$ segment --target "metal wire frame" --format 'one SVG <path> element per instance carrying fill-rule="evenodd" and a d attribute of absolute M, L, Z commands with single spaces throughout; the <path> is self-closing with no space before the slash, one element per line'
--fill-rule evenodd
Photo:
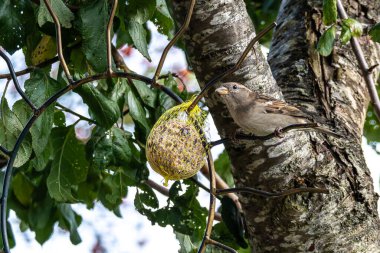
<path fill-rule="evenodd" d="M 0 217 L 1 225 L 0 227 L 4 252 L 9 253 L 10 251 L 6 226 L 7 205 L 7 201 L 13 169 L 13 165 L 18 151 L 23 141 L 33 124 L 44 111 L 60 97 L 79 86 L 93 81 L 110 78 L 124 78 L 143 81 L 146 84 L 159 89 L 163 91 L 178 103 L 183 103 L 182 99 L 168 88 L 155 82 L 159 76 L 167 54 L 170 49 L 184 32 L 188 28 L 195 3 L 195 0 L 191 0 L 189 9 L 183 25 L 166 47 L 161 57 L 156 71 L 153 78 L 149 78 L 135 73 L 119 72 L 112 71 L 112 57 L 111 30 L 117 4 L 117 0 L 114 0 L 107 28 L 107 68 L 106 72 L 97 74 L 75 81 L 73 80 L 63 56 L 61 30 L 59 21 L 48 0 L 44 0 L 49 12 L 52 17 L 56 27 L 57 47 L 58 58 L 68 80 L 69 84 L 50 97 L 39 107 L 35 107 L 20 87 L 17 79 L 17 75 L 25 74 L 30 72 L 32 68 L 17 73 L 15 72 L 10 60 L 4 52 L 0 49 L 0 55 L 7 63 L 10 74 L 4 75 L 5 79 L 11 77 L 18 92 L 33 110 L 33 114 L 29 119 L 24 128 L 18 137 L 11 151 L 0 145 L 0 151 L 9 156 L 9 158 L 5 172 L 1 198 Z M 231 192 L 251 192 L 265 197 L 284 196 L 300 192 L 315 192 L 326 193 L 326 190 L 320 190 L 313 188 L 293 189 L 280 193 L 271 193 L 249 188 L 239 188 L 220 190 L 216 189 L 215 169 L 210 150 L 207 151 L 207 161 L 209 169 L 210 191 L 209 213 L 206 228 L 202 242 L 198 251 L 200 253 L 205 252 L 207 245 L 211 244 L 221 248 L 229 252 L 236 252 L 235 250 L 221 243 L 211 239 L 211 235 L 212 227 L 215 216 L 215 209 L 216 195 Z M 235 66 L 210 81 L 198 98 L 198 101 L 209 87 L 218 81 L 236 71 L 254 44 L 262 34 L 273 28 L 274 24 L 260 33 L 251 41 Z M 49 63 L 55 62 L 56 58 L 46 61 Z M 48 63 L 43 63 L 39 66 L 46 66 Z"/>

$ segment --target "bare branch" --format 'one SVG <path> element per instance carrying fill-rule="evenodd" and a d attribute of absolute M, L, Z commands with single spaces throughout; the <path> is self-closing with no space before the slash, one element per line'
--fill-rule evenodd
<path fill-rule="evenodd" d="M 232 248 L 225 245 L 221 243 L 210 238 L 207 238 L 207 244 L 213 245 L 222 249 L 228 252 L 233 253 L 237 253 L 237 251 Z"/>
<path fill-rule="evenodd" d="M 270 134 L 265 136 L 261 136 L 249 135 L 238 133 L 234 136 L 235 139 L 240 140 L 262 140 L 262 141 L 270 139 L 274 137 L 280 137 L 278 133 L 284 133 L 288 132 L 292 130 L 298 130 L 311 129 L 316 128 L 321 126 L 317 123 L 307 123 L 305 124 L 298 124 L 290 125 Z M 225 138 L 220 140 L 218 140 L 210 143 L 212 147 L 220 144 L 222 144 L 228 141 L 231 141 L 231 138 Z M 332 133 L 330 133 L 336 135 L 338 134 Z"/>
<path fill-rule="evenodd" d="M 368 89 L 373 107 L 378 120 L 380 121 L 380 102 L 375 85 L 371 72 L 372 72 L 365 59 L 363 52 L 359 43 L 357 39 L 353 35 L 350 40 L 351 45 L 354 53 L 358 61 L 359 66 L 361 70 Z M 341 0 L 337 0 L 337 7 L 339 15 L 344 19 L 347 19 L 348 17 L 343 5 L 342 4 Z"/>
<path fill-rule="evenodd" d="M 23 70 L 15 72 L 15 75 L 18 76 L 24 75 L 29 73 L 33 71 L 34 70 L 48 66 L 58 61 L 59 59 L 57 56 L 53 58 L 52 58 L 34 66 L 30 66 Z M 8 79 L 12 78 L 12 77 L 11 73 L 7 74 L 0 74 L 0 79 Z"/>
<path fill-rule="evenodd" d="M 168 53 L 172 46 L 175 44 L 185 31 L 188 28 L 193 11 L 195 4 L 195 0 L 191 0 L 189 8 L 187 14 L 185 18 L 185 22 L 179 30 L 171 40 L 165 48 L 162 54 L 155 73 L 152 79 L 155 83 L 161 71 L 165 60 Z"/>
<path fill-rule="evenodd" d="M 88 122 L 93 124 L 97 124 L 97 122 L 96 121 L 86 117 L 73 111 L 70 109 L 57 102 L 56 105 L 56 107 L 60 108 L 61 110 L 69 113 L 73 115 L 74 115 L 80 119 Z"/>
<path fill-rule="evenodd" d="M 282 197 L 295 194 L 298 193 L 302 193 L 306 192 L 311 193 L 319 193 L 328 194 L 329 192 L 327 189 L 323 188 L 312 188 L 308 187 L 304 188 L 295 188 L 276 193 L 274 192 L 268 192 L 248 187 L 238 187 L 236 188 L 232 188 L 221 190 L 217 190 L 217 194 L 221 194 L 234 193 L 243 192 L 250 193 L 265 197 Z"/>

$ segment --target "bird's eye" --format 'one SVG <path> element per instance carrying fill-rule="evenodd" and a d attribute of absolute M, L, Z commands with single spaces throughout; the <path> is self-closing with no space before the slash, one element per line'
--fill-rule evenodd
<path fill-rule="evenodd" d="M 233 89 L 237 90 L 236 89 L 238 88 L 237 85 L 233 85 Z"/>

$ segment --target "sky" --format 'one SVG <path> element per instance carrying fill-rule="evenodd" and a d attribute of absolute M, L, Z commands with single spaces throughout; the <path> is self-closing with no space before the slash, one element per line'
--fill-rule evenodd
<path fill-rule="evenodd" d="M 146 218 L 135 211 L 133 202 L 135 193 L 134 189 L 130 188 L 127 198 L 125 198 L 121 207 L 122 218 L 117 217 L 98 203 L 93 210 L 88 210 L 84 205 L 78 204 L 73 208 L 84 218 L 79 230 L 83 242 L 78 245 L 71 245 L 68 233 L 56 227 L 53 235 L 42 247 L 34 239 L 34 233 L 29 231 L 22 233 L 19 229 L 19 222 L 12 211 L 10 218 L 17 242 L 16 248 L 12 249 L 12 253 L 43 253 L 52 252 L 59 253 L 63 252 L 80 253 L 90 252 L 97 241 L 99 234 L 104 247 L 110 252 L 130 253 L 173 252 L 178 252 L 179 246 L 171 227 L 163 228 L 157 225 L 153 225 Z M 152 42 L 149 47 L 152 63 L 148 62 L 137 50 L 131 50 L 129 56 L 125 58 L 126 64 L 135 72 L 143 74 L 155 67 L 167 42 L 166 37 L 158 33 L 151 24 L 152 34 Z M 380 157 L 370 146 L 367 145 L 363 137 L 363 148 L 366 161 L 374 181 L 375 190 L 380 194 L 379 186 L 380 172 L 378 165 Z M 162 72 L 170 71 L 177 72 L 187 69 L 186 58 L 181 49 L 173 48 L 169 53 Z M 82 103 L 81 98 L 73 92 L 72 95 L 61 98 L 59 102 L 68 107 L 75 108 L 75 111 L 88 117 L 87 106 L 75 106 Z M 11 58 L 16 71 L 25 68 L 22 51 L 18 50 Z M 219 137 L 211 118 L 209 116 L 211 140 L 217 140 Z M 200 199 L 202 205 L 208 206 L 208 194 L 201 190 Z M 212 149 L 214 159 L 223 151 L 223 144 Z M 85 132 L 78 133 L 85 136 L 90 134 L 90 127 L 82 122 L 80 126 Z M 159 183 L 163 182 L 162 177 L 151 170 L 151 178 Z M 5 62 L 0 59 L 0 73 L 8 73 Z M 161 206 L 166 204 L 166 197 L 157 193 Z M 68 122 L 73 122 L 75 118 L 67 114 Z M 201 181 L 207 185 L 208 181 L 204 177 Z M 28 77 L 25 76 L 19 79 L 21 83 Z M 0 87 L 4 87 L 4 81 L 0 81 Z"/>

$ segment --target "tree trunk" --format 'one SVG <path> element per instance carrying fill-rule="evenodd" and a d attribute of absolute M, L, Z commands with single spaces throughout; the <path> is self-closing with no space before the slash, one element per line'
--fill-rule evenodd
<path fill-rule="evenodd" d="M 325 58 L 318 55 L 315 46 L 323 30 L 321 9 L 322 1 L 284 0 L 278 18 L 278 23 L 269 57 L 270 67 L 256 46 L 257 58 L 252 54 L 241 69 L 224 81 L 237 81 L 256 91 L 279 98 L 284 98 L 287 102 L 298 105 L 310 113 L 319 122 L 329 123 L 332 128 L 346 137 L 338 139 L 312 132 L 288 132 L 283 139 L 276 138 L 266 141 L 246 141 L 228 144 L 226 148 L 231 158 L 236 186 L 246 186 L 271 191 L 277 191 L 297 187 L 324 187 L 330 189 L 330 194 L 300 194 L 278 199 L 266 199 L 242 193 L 240 199 L 249 225 L 251 245 L 255 252 L 380 252 L 380 230 L 377 203 L 378 196 L 374 193 L 372 179 L 365 163 L 361 146 L 361 135 L 369 98 L 365 84 L 350 45 L 341 45 L 337 43 L 331 56 Z M 247 44 L 254 36 L 254 29 L 245 8 L 244 1 L 209 0 L 197 2 L 190 26 L 184 38 L 191 65 L 201 86 L 217 74 L 232 66 L 237 60 Z M 356 18 L 364 24 L 372 24 L 379 21 L 380 2 L 371 0 L 359 1 L 343 2 L 350 17 Z M 225 107 L 211 89 L 206 100 L 219 132 L 223 136 L 232 134 L 237 128 Z M 380 48 L 363 36 L 360 40 L 370 66 L 380 61 Z M 188 1 L 172 0 L 177 22 L 182 23 L 188 5 Z"/>

